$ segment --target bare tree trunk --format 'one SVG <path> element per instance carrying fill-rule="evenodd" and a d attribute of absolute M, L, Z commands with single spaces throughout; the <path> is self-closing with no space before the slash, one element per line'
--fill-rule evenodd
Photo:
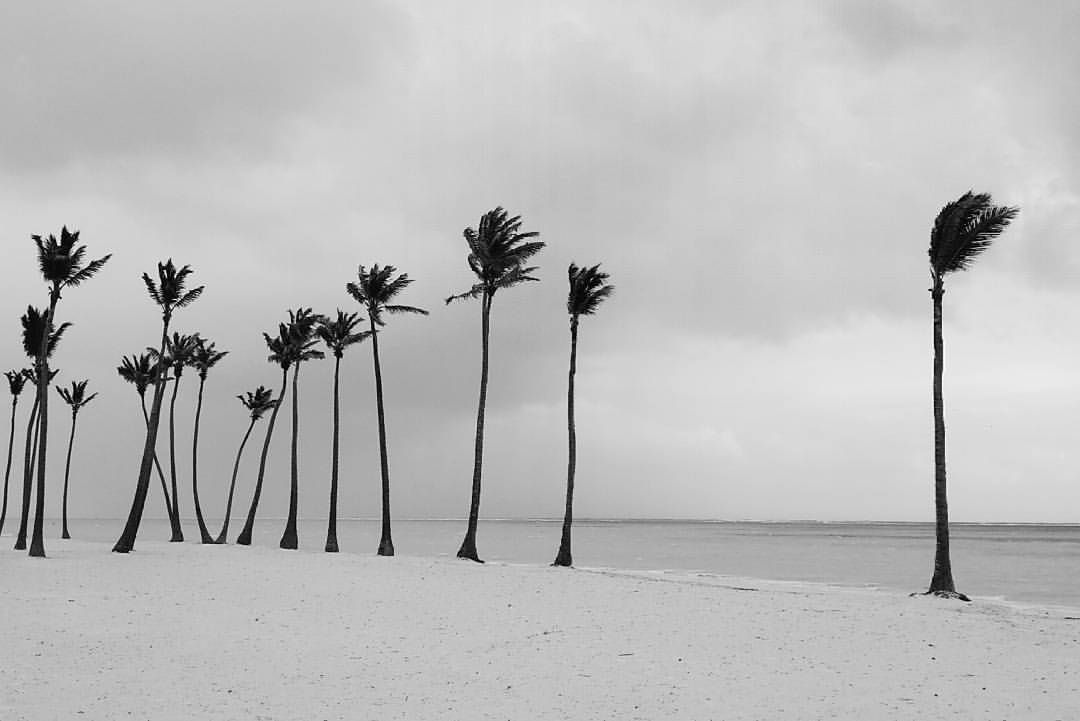
<path fill-rule="evenodd" d="M 330 503 L 327 538 L 325 546 L 325 552 L 338 552 L 339 550 L 336 530 L 339 471 L 339 376 L 340 356 L 335 353 L 335 364 L 333 382 L 333 425 Z"/>
<path fill-rule="evenodd" d="M 197 406 L 194 423 L 192 451 L 192 484 L 196 518 L 200 533 L 201 543 L 206 544 L 211 544 L 215 543 L 208 530 L 202 513 L 198 490 L 197 476 L 198 460 L 197 451 L 198 447 L 199 429 L 205 379 L 200 375 Z"/>
<path fill-rule="evenodd" d="M 37 481 L 34 523 L 28 556 L 45 558 L 44 536 L 43 527 L 45 511 L 45 488 L 48 430 L 48 389 L 51 379 L 48 360 L 48 343 L 54 327 L 55 311 L 59 296 L 59 284 L 54 282 L 50 298 L 50 304 L 45 323 L 45 330 L 38 352 L 37 364 L 39 375 L 38 394 L 39 400 Z"/>
<path fill-rule="evenodd" d="M 956 591 L 951 568 L 948 508 L 947 504 L 945 430 L 943 406 L 943 323 L 942 300 L 944 291 L 942 278 L 936 275 L 932 289 L 934 330 L 933 401 L 935 436 L 935 479 L 936 541 L 934 571 L 928 593 L 967 600 L 966 596 Z"/>
<path fill-rule="evenodd" d="M 482 360 L 481 379 L 476 426 L 474 453 L 474 465 L 469 517 L 466 535 L 457 553 L 458 557 L 480 562 L 476 548 L 476 536 L 481 489 L 481 481 L 484 427 L 489 361 L 489 349 L 490 309 L 493 295 L 485 291 L 482 300 Z"/>
<path fill-rule="evenodd" d="M 64 481 L 62 507 L 62 539 L 70 539 L 70 535 L 68 525 L 68 500 L 69 478 L 72 451 L 75 434 L 75 428 L 77 416 L 77 411 L 72 411 L 72 422 L 66 458 Z"/>
<path fill-rule="evenodd" d="M 175 451 L 175 404 L 181 377 L 180 373 L 174 373 L 175 377 L 170 403 L 169 414 L 169 446 L 172 512 L 172 517 L 174 521 L 173 533 L 170 542 L 183 542 L 184 538 L 180 521 L 180 515 L 178 498 L 179 496 L 178 489 Z"/>
<path fill-rule="evenodd" d="M 14 550 L 26 550 L 30 507 L 32 498 L 33 478 L 37 448 L 37 413 L 39 405 L 39 399 L 35 393 L 35 398 L 28 421 L 24 454 L 24 465 L 23 488 L 19 529 L 17 535 Z"/>
<path fill-rule="evenodd" d="M 393 556 L 395 552 L 391 531 L 390 492 L 388 462 L 388 456 L 385 427 L 384 402 L 381 368 L 378 346 L 378 332 L 374 319 L 369 315 L 373 353 L 374 374 L 376 387 L 377 414 L 380 449 L 380 458 L 382 493 L 382 523 L 379 547 L 377 553 L 381 556 Z"/>
<path fill-rule="evenodd" d="M 165 477 L 155 450 L 153 459 L 153 463 L 160 481 L 163 492 L 163 497 L 166 507 L 167 515 L 174 532 L 179 525 L 179 521 L 173 513 L 173 509 Z M 147 429 L 149 428 L 149 416 L 146 408 L 144 396 L 140 396 L 141 406 L 144 418 L 144 424 Z"/>
<path fill-rule="evenodd" d="M 127 553 L 133 550 L 141 521 L 149 486 L 149 481 L 156 455 L 155 450 L 165 383 L 165 370 L 162 365 L 170 320 L 170 316 L 166 314 L 163 318 L 163 329 L 159 348 L 157 370 L 151 408 L 133 503 L 121 535 L 112 550 L 119 553 Z"/>
<path fill-rule="evenodd" d="M 1 535 L 5 524 L 8 504 L 8 498 L 9 482 L 13 452 L 13 447 L 17 406 L 19 397 L 17 395 L 13 397 L 10 425 L 9 440 L 3 491 L 2 507 L 0 507 L 0 533 Z"/>
<path fill-rule="evenodd" d="M 568 379 L 568 395 L 567 400 L 568 422 L 568 455 L 567 488 L 564 519 L 560 544 L 557 556 L 552 565 L 568 567 L 572 566 L 571 537 L 573 497 L 576 463 L 576 434 L 574 412 L 574 388 L 576 369 L 576 357 L 578 318 L 575 314 L 571 321 L 571 349 Z"/>
<path fill-rule="evenodd" d="M 252 418 L 240 444 L 236 457 L 233 468 L 223 526 L 215 542 L 218 544 L 223 544 L 227 542 L 227 535 L 231 514 L 236 480 L 240 463 L 242 453 L 257 419 Z"/>
<path fill-rule="evenodd" d="M 272 434 L 280 407 L 287 389 L 287 369 L 283 369 L 281 390 L 269 420 L 260 459 L 260 463 L 255 490 L 244 527 L 236 542 L 241 545 L 250 545 L 252 540 L 253 526 L 260 498 L 268 453 Z"/>
<path fill-rule="evenodd" d="M 298 548 L 297 525 L 298 501 L 298 374 L 300 365 L 298 361 L 294 367 L 292 386 L 292 428 L 291 451 L 290 480 L 290 504 L 286 527 L 279 544 L 279 548 L 293 550 Z"/>

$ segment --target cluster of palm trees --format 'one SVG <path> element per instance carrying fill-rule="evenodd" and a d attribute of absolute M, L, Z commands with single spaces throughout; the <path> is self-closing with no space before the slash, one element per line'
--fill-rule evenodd
<path fill-rule="evenodd" d="M 158 474 L 175 541 L 182 541 L 175 453 L 175 402 L 184 368 L 195 368 L 200 378 L 192 444 L 192 492 L 201 541 L 208 544 L 226 542 L 241 456 L 257 421 L 269 412 L 253 497 L 237 544 L 250 545 L 263 484 L 271 438 L 292 370 L 290 507 L 280 547 L 297 548 L 298 453 L 298 377 L 302 362 L 325 357 L 319 341 L 334 355 L 332 462 L 326 552 L 338 551 L 336 520 L 339 483 L 339 365 L 347 348 L 371 339 L 380 450 L 382 526 L 377 554 L 394 555 L 391 527 L 389 471 L 379 339 L 387 314 L 427 314 L 426 310 L 393 302 L 413 280 L 393 266 L 359 266 L 357 280 L 346 284 L 346 291 L 366 312 L 368 327 L 360 331 L 361 315 L 338 310 L 332 319 L 306 308 L 290 310 L 275 334 L 263 333 L 269 360 L 281 369 L 281 386 L 276 398 L 263 385 L 238 397 L 250 416 L 238 450 L 229 486 L 223 527 L 215 537 L 206 526 L 198 489 L 198 437 L 204 387 L 209 371 L 228 354 L 198 335 L 169 334 L 173 314 L 197 301 L 204 287 L 186 288 L 193 269 L 169 261 L 157 265 L 157 278 L 142 275 L 149 295 L 161 312 L 162 328 L 158 347 L 122 359 L 119 374 L 134 385 L 140 399 L 146 433 L 131 511 L 114 551 L 124 553 L 133 550 L 154 469 Z M 48 364 L 69 324 L 54 322 L 61 292 L 93 277 L 109 259 L 110 255 L 85 263 L 85 247 L 78 245 L 78 234 L 63 228 L 58 238 L 35 236 L 40 270 L 50 292 L 47 311 L 30 306 L 22 317 L 24 350 L 34 365 L 23 370 L 5 373 L 13 399 L 0 529 L 6 517 L 17 403 L 27 381 L 37 389 L 27 425 L 21 522 L 16 548 L 25 548 L 34 473 L 37 493 L 30 556 L 43 556 L 44 481 L 48 428 L 48 387 L 55 374 Z M 945 458 L 942 308 L 945 276 L 968 268 L 1016 218 L 1019 208 L 994 205 L 990 194 L 968 192 L 942 208 L 934 221 L 929 252 L 933 309 L 933 384 L 936 546 L 933 576 L 927 593 L 968 600 L 955 589 L 950 560 Z M 457 556 L 481 563 L 476 545 L 480 501 L 490 348 L 490 318 L 495 293 L 537 280 L 529 263 L 545 246 L 536 233 L 521 231 L 521 219 L 498 207 L 482 215 L 478 227 L 464 230 L 468 266 L 476 278 L 470 289 L 445 299 L 481 301 L 481 365 L 468 522 Z M 571 536 L 576 458 L 574 391 L 579 318 L 594 314 L 615 289 L 598 266 L 569 265 L 567 311 L 570 317 L 570 352 L 567 405 L 568 458 L 565 512 L 559 548 L 553 566 L 572 566 Z M 67 538 L 67 490 L 76 415 L 96 394 L 86 395 L 86 380 L 58 392 L 72 410 L 72 428 L 65 471 L 63 537 Z M 169 413 L 169 484 L 155 454 L 166 384 L 173 382 Z M 148 411 L 146 391 L 154 390 Z"/>

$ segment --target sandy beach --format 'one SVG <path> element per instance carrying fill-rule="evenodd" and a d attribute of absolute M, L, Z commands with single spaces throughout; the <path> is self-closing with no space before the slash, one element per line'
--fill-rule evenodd
<path fill-rule="evenodd" d="M 1072 719 L 1080 716 L 1080 621 L 1067 609 L 1020 608 L 987 601 L 964 604 L 883 591 L 715 577 L 486 564 L 440 558 L 363 556 L 142 541 L 131 555 L 111 554 L 106 544 L 51 541 L 45 562 L 6 550 L 0 553 L 0 719 L 55 719 L 812 719 Z"/>

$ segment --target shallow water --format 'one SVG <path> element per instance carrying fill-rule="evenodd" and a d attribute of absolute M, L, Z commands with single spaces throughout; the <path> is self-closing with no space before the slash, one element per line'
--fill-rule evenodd
<path fill-rule="evenodd" d="M 934 550 L 933 526 L 929 523 L 715 522 L 675 521 L 577 521 L 572 535 L 575 565 L 640 570 L 670 570 L 917 591 L 925 590 L 931 576 Z M 972 596 L 995 597 L 1015 602 L 1080 607 L 1080 525 L 952 524 L 952 560 L 958 589 Z M 559 544 L 561 521 L 480 521 L 477 544 L 481 557 L 492 561 L 545 564 L 553 559 Z M 464 533 L 465 522 L 458 520 L 394 521 L 393 536 L 398 554 L 453 557 Z M 374 553 L 378 545 L 380 525 L 377 520 L 340 520 L 337 528 L 341 552 Z M 124 524 L 119 520 L 80 520 L 69 523 L 74 538 L 113 542 Z M 325 520 L 307 520 L 300 522 L 300 548 L 321 552 L 326 534 Z M 254 541 L 257 545 L 276 546 L 285 522 L 280 519 L 260 519 L 255 526 Z M 167 520 L 147 519 L 139 533 L 142 539 L 167 540 L 170 535 Z M 198 540 L 198 532 L 193 522 L 184 522 L 186 540 Z M 234 541 L 244 519 L 233 525 L 230 541 Z M 46 531 L 55 538 L 60 532 L 55 521 Z M 221 521 L 212 522 L 211 529 L 215 536 Z"/>

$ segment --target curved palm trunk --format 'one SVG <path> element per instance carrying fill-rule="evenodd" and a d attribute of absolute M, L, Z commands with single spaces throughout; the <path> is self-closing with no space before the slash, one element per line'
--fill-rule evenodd
<path fill-rule="evenodd" d="M 282 386 L 276 403 L 269 420 L 260 459 L 260 463 L 255 490 L 244 527 L 236 542 L 241 545 L 251 545 L 253 526 L 258 505 L 260 499 L 266 463 L 271 438 L 279 410 L 287 389 L 287 369 L 283 369 Z"/>
<path fill-rule="evenodd" d="M 37 464 L 37 480 L 34 523 L 29 551 L 30 557 L 45 557 L 44 536 L 43 528 L 45 511 L 45 486 L 48 432 L 48 388 L 50 384 L 50 376 L 47 349 L 50 336 L 54 327 L 55 309 L 60 296 L 58 283 L 54 282 L 50 298 L 50 305 L 45 324 L 45 329 L 38 352 L 37 363 L 39 374 L 38 396 L 39 402 Z"/>
<path fill-rule="evenodd" d="M 227 535 L 234 495 L 235 485 L 242 453 L 257 419 L 252 418 L 250 422 L 238 450 L 234 464 L 229 490 L 223 526 L 218 536 L 214 542 L 217 544 L 222 544 L 226 543 Z"/>
<path fill-rule="evenodd" d="M 327 538 L 325 546 L 325 552 L 335 552 L 339 550 L 336 530 L 339 469 L 339 376 L 340 356 L 335 354 L 335 363 L 333 383 L 333 427 L 332 450 L 331 483 L 330 503 Z"/>
<path fill-rule="evenodd" d="M 37 417 L 39 399 L 35 394 L 35 398 L 28 421 L 24 454 L 24 463 L 23 488 L 19 531 L 18 529 L 14 550 L 26 550 L 30 506 L 32 498 L 33 476 L 37 447 L 36 441 Z"/>
<path fill-rule="evenodd" d="M 382 486 L 382 526 L 379 546 L 377 553 L 381 556 L 394 556 L 394 548 L 391 532 L 390 493 L 387 444 L 386 439 L 384 411 L 383 389 L 378 345 L 376 324 L 369 314 L 373 354 L 374 373 L 376 388 L 377 412 L 380 449 L 381 482 Z"/>
<path fill-rule="evenodd" d="M 205 379 L 200 376 L 197 407 L 195 416 L 192 451 L 192 482 L 194 502 L 197 522 L 200 532 L 201 544 L 211 544 L 215 543 L 206 526 L 202 512 L 198 492 L 197 476 L 198 460 L 197 452 L 201 412 Z"/>
<path fill-rule="evenodd" d="M 279 544 L 279 548 L 293 550 L 298 548 L 297 526 L 298 496 L 298 374 L 300 365 L 298 362 L 294 367 L 292 386 L 292 426 L 290 478 L 290 506 L 286 526 Z"/>
<path fill-rule="evenodd" d="M 71 429 L 66 457 L 64 481 L 62 507 L 62 539 L 70 539 L 70 535 L 68 525 L 68 500 L 69 478 L 72 452 L 77 416 L 77 411 L 73 411 Z"/>
<path fill-rule="evenodd" d="M 568 382 L 568 398 L 567 402 L 568 416 L 568 454 L 567 489 L 564 519 L 560 545 L 557 556 L 552 565 L 568 567 L 572 565 L 571 540 L 573 494 L 576 465 L 576 434 L 574 412 L 574 388 L 576 368 L 576 356 L 578 321 L 578 316 L 573 316 L 571 323 L 571 349 Z"/>
<path fill-rule="evenodd" d="M 119 553 L 126 553 L 133 550 L 143 513 L 153 465 L 156 459 L 155 449 L 160 419 L 160 415 L 164 394 L 164 370 L 161 366 L 161 359 L 164 353 L 170 320 L 170 316 L 166 315 L 163 320 L 163 327 L 158 356 L 158 369 L 147 427 L 147 431 L 133 503 L 121 535 L 112 550 Z"/>
<path fill-rule="evenodd" d="M 484 426 L 489 362 L 489 348 L 490 310 L 492 299 L 491 293 L 485 292 L 482 301 L 482 360 L 481 379 L 476 426 L 474 453 L 474 464 L 470 510 L 466 535 L 457 553 L 458 557 L 480 562 L 476 548 L 476 536 L 481 489 L 481 480 Z"/>
<path fill-rule="evenodd" d="M 942 300 L 944 291 L 942 279 L 937 277 L 932 288 L 934 332 L 933 395 L 935 438 L 935 503 L 936 517 L 935 521 L 936 541 L 934 571 L 928 593 L 969 600 L 966 596 L 956 591 L 951 569 L 946 481 L 945 428 L 943 406 L 943 323 Z"/>
<path fill-rule="evenodd" d="M 178 501 L 179 496 L 177 479 L 175 449 L 175 405 L 181 376 L 176 374 L 170 401 L 169 416 L 169 445 L 171 490 L 173 531 L 170 542 L 183 542 L 184 538 L 180 521 L 180 515 Z"/>
<path fill-rule="evenodd" d="M 13 396 L 7 457 L 3 491 L 2 507 L 0 507 L 0 533 L 1 535 L 5 524 L 8 504 L 8 498 L 9 482 L 13 452 L 13 446 L 15 431 L 16 412 L 19 396 Z"/>
<path fill-rule="evenodd" d="M 179 524 L 179 520 L 174 516 L 166 480 L 155 451 L 153 463 L 160 481 L 163 492 L 163 497 L 166 508 L 167 515 L 174 530 Z M 140 396 L 142 412 L 144 417 L 144 426 L 149 429 L 149 416 L 146 408 L 144 396 Z"/>

